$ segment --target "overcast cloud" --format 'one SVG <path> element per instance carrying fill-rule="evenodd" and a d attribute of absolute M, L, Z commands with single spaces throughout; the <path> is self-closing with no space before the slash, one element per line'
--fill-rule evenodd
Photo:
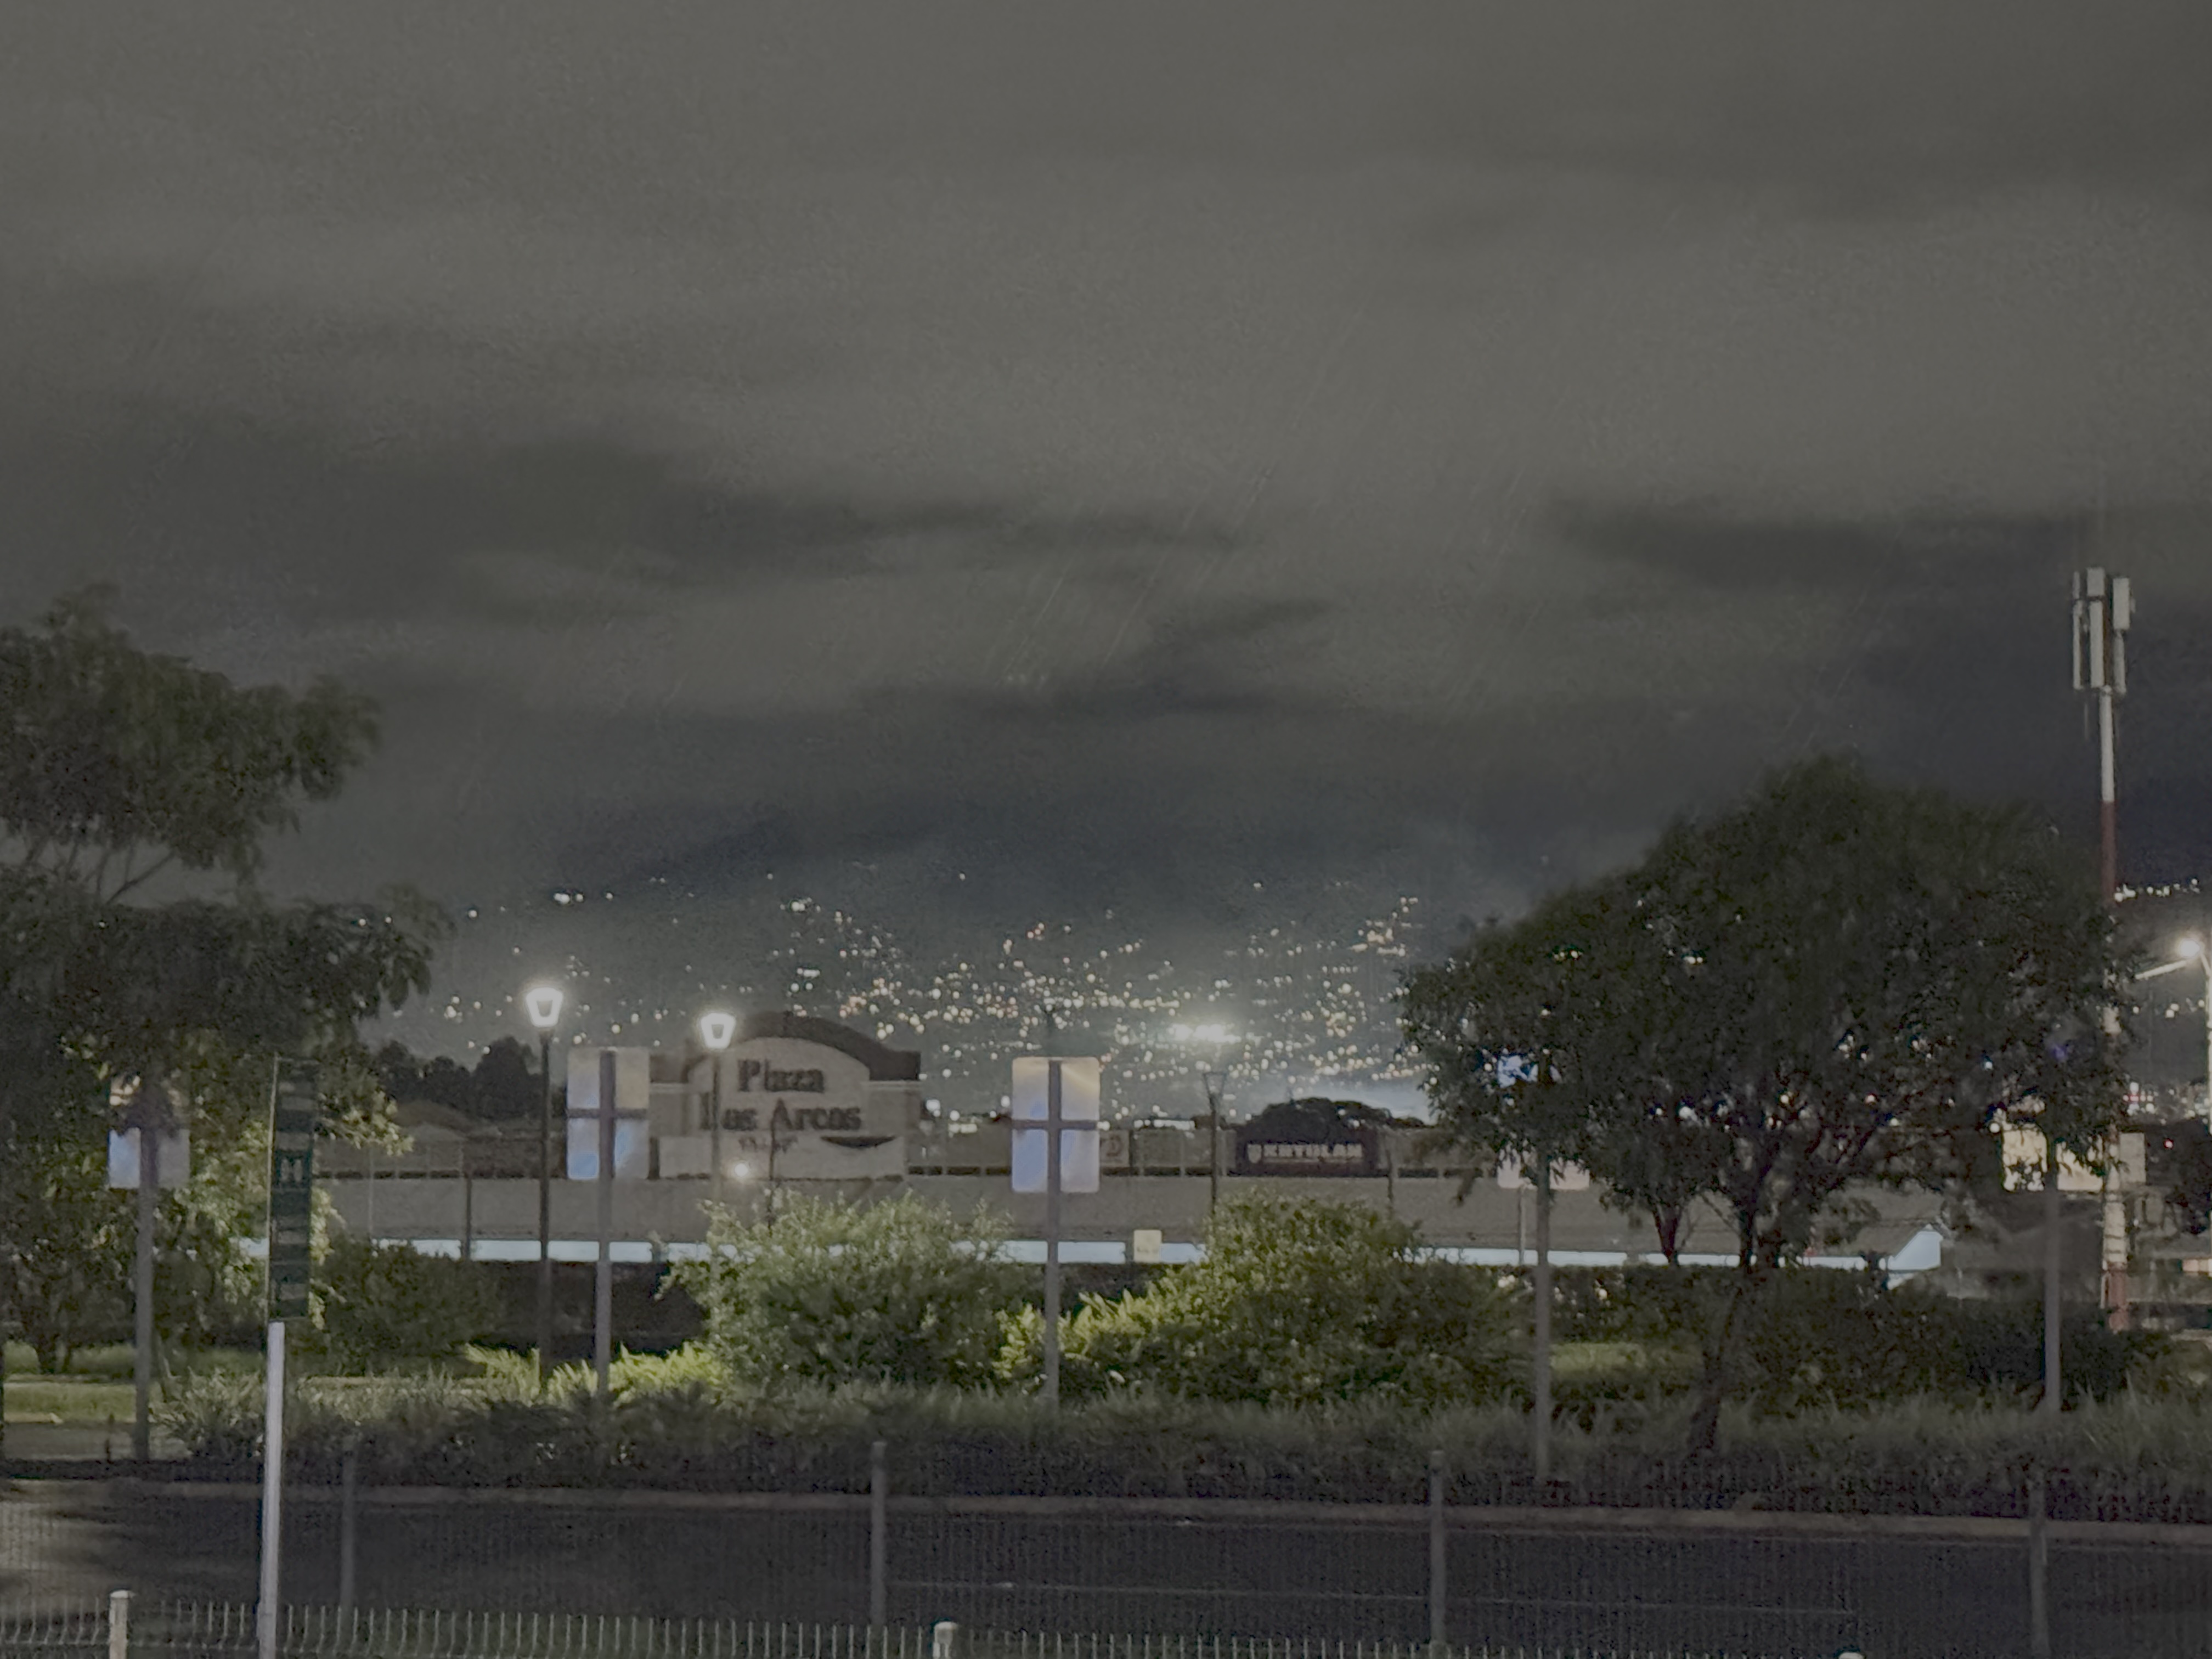
<path fill-rule="evenodd" d="M 171 9 L 73 0 L 0 23 L 1 614 L 24 619 L 64 585 L 112 576 L 141 637 L 253 678 L 333 671 L 385 699 L 388 741 L 369 778 L 287 856 L 289 878 L 331 891 L 413 878 L 455 901 L 677 874 L 706 890 L 763 866 L 872 869 L 947 927 L 963 906 L 1127 902 L 1198 915 L 1257 870 L 1295 907 L 1325 880 L 1474 913 L 1631 855 L 1671 812 L 1717 803 L 1778 760 L 1856 746 L 1888 773 L 2034 799 L 2086 826 L 2094 775 L 2066 681 L 2065 574 L 2095 557 L 2136 577 L 2142 606 L 2124 744 L 2125 867 L 2138 880 L 2197 873 L 2212 802 L 2212 12 L 2200 4 L 1740 6 L 889 3 L 331 6 L 226 0 Z"/>

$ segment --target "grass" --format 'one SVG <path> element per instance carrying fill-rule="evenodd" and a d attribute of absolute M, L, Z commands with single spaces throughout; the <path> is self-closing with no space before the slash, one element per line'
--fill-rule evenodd
<path fill-rule="evenodd" d="M 35 1354 L 27 1343 L 11 1342 L 7 1345 L 4 1409 L 6 1423 L 99 1428 L 111 1421 L 125 1425 L 134 1417 L 134 1349 L 128 1344 L 116 1344 L 88 1348 L 73 1353 L 64 1373 L 52 1376 L 37 1371 Z M 262 1356 L 245 1350 L 214 1350 L 189 1356 L 191 1371 L 202 1376 L 258 1376 Z M 156 1406 L 162 1402 L 157 1386 Z"/>
<path fill-rule="evenodd" d="M 87 1378 L 17 1378 L 11 1376 L 5 1387 L 6 1421 L 17 1424 L 39 1422 L 98 1426 L 110 1419 L 130 1421 L 134 1413 L 134 1395 L 131 1384 Z"/>

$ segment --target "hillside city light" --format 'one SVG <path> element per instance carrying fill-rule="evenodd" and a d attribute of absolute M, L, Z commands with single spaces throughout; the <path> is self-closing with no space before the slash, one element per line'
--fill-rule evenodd
<path fill-rule="evenodd" d="M 722 1054 L 730 1047 L 737 1028 L 736 1017 L 726 1012 L 715 1011 L 701 1015 L 697 1024 L 702 1041 L 711 1054 L 712 1078 L 709 1106 L 710 1160 L 714 1173 L 713 1199 L 719 1206 L 723 1200 L 724 1167 L 721 1147 L 722 1121 L 724 1116 Z M 744 1176 L 733 1169 L 732 1174 L 743 1180 Z"/>
<path fill-rule="evenodd" d="M 539 1034 L 541 1083 L 541 1131 L 538 1164 L 538 1245 L 536 1321 L 538 1377 L 542 1388 L 548 1374 L 552 1333 L 552 1273 L 550 1255 L 550 1176 L 553 1115 L 550 1048 L 565 1000 L 563 990 L 556 985 L 542 984 L 528 988 L 524 997 L 528 1019 Z"/>

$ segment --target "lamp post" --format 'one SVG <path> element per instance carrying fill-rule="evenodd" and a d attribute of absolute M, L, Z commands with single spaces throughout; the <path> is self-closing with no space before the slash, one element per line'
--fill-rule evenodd
<path fill-rule="evenodd" d="M 734 1017 L 726 1012 L 712 1012 L 701 1016 L 698 1025 L 702 1042 L 709 1053 L 712 1079 L 710 1099 L 710 1154 L 713 1168 L 712 1199 L 719 1206 L 723 1203 L 725 1173 L 721 1139 L 723 1112 L 723 1055 L 732 1041 L 737 1023 Z"/>
<path fill-rule="evenodd" d="M 537 1371 L 541 1388 L 548 1374 L 552 1333 L 552 1275 L 550 1253 L 550 1188 L 553 1127 L 550 1057 L 553 1032 L 557 1024 L 565 997 L 558 986 L 543 985 L 532 988 L 525 994 L 528 1017 L 539 1036 L 541 1069 L 541 1128 L 538 1165 L 538 1255 L 537 1289 Z"/>
<path fill-rule="evenodd" d="M 1219 1065 L 1221 1052 L 1231 1036 L 1224 1024 L 1209 1023 L 1194 1026 L 1177 1025 L 1170 1029 L 1174 1038 L 1210 1047 L 1212 1064 L 1202 1068 L 1200 1075 L 1208 1103 L 1209 1148 L 1208 1176 L 1209 1186 L 1208 1201 L 1209 1217 L 1218 1206 L 1224 1172 L 1221 1140 L 1221 1117 L 1227 1072 Z"/>

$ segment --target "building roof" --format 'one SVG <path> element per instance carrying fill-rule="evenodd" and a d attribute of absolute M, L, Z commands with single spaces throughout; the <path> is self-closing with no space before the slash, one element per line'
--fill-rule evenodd
<path fill-rule="evenodd" d="M 481 1133 L 485 1127 L 484 1122 L 441 1103 L 420 1099 L 394 1102 L 394 1118 L 399 1127 L 413 1135 L 427 1131 L 434 1137 L 468 1138 Z"/>
<path fill-rule="evenodd" d="M 921 1074 L 920 1052 L 895 1049 L 836 1022 L 787 1010 L 756 1012 L 744 1018 L 737 1036 L 740 1042 L 769 1037 L 805 1041 L 838 1050 L 866 1066 L 871 1081 L 917 1081 Z"/>

